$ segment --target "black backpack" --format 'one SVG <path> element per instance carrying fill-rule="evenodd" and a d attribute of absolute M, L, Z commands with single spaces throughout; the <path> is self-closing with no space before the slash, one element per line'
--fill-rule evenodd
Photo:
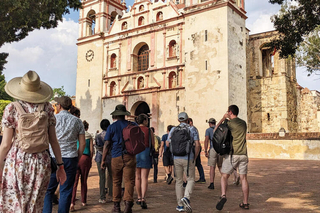
<path fill-rule="evenodd" d="M 212 144 L 214 149 L 219 155 L 223 155 L 228 154 L 233 151 L 232 142 L 233 138 L 226 122 L 225 122 L 221 124 L 220 124 L 214 133 L 212 139 Z"/>
<path fill-rule="evenodd" d="M 192 149 L 193 145 L 193 140 L 191 140 L 189 126 L 187 125 L 180 126 L 180 125 L 176 127 L 175 127 L 172 133 L 171 134 L 171 138 L 170 149 L 171 153 L 175 156 L 184 156 L 189 155 Z"/>

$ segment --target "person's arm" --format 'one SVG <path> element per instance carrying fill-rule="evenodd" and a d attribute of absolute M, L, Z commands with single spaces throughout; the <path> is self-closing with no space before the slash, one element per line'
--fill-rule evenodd
<path fill-rule="evenodd" d="M 93 138 L 91 138 L 90 141 L 90 156 L 93 157 L 94 153 L 93 142 Z"/>
<path fill-rule="evenodd" d="M 111 141 L 105 141 L 104 148 L 103 146 L 103 151 L 101 163 L 101 169 L 105 169 L 106 167 L 106 163 L 105 165 L 106 158 L 111 146 Z"/>
<path fill-rule="evenodd" d="M 208 157 L 209 156 L 208 153 L 208 148 L 209 140 L 209 136 L 207 136 L 209 135 L 205 136 L 204 146 L 205 156 Z"/>
<path fill-rule="evenodd" d="M 220 125 L 229 117 L 228 113 L 225 113 L 223 117 L 215 127 L 213 131 L 214 133 L 216 130 L 219 126 Z"/>
<path fill-rule="evenodd" d="M 63 164 L 63 160 L 62 159 L 60 146 L 57 139 L 56 134 L 55 126 L 54 125 L 50 125 L 49 128 L 48 135 L 49 133 L 49 142 L 50 144 L 56 160 L 57 164 Z M 57 170 L 56 173 L 56 175 L 57 181 L 61 183 L 62 186 L 66 180 L 66 174 L 63 165 L 59 165 Z"/>
<path fill-rule="evenodd" d="M 2 180 L 2 175 L 5 162 L 6 161 L 4 161 L 12 145 L 12 142 L 14 130 L 15 129 L 11 128 L 4 127 L 3 136 L 2 141 L 0 147 L 0 183 Z"/>
<path fill-rule="evenodd" d="M 78 155 L 78 156 L 79 161 L 84 151 L 86 145 L 85 134 L 80 134 L 78 137 L 79 144 Z"/>
<path fill-rule="evenodd" d="M 159 151 L 159 157 L 161 158 L 163 156 L 164 146 L 164 141 L 161 141 L 161 143 Z"/>
<path fill-rule="evenodd" d="M 200 153 L 200 144 L 199 140 L 197 140 L 193 141 L 195 142 L 195 158 L 193 159 L 196 159 Z"/>

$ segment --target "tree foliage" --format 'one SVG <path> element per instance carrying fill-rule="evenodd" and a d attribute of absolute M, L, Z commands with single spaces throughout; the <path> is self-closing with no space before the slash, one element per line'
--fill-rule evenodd
<path fill-rule="evenodd" d="M 0 47 L 4 44 L 22 40 L 32 31 L 35 29 L 39 29 L 41 28 L 48 29 L 57 27 L 59 21 L 63 21 L 62 20 L 63 15 L 70 13 L 70 9 L 77 9 L 81 8 L 81 1 L 79 0 L 11 0 L 1 0 L 0 13 Z M 2 53 L 0 56 L 0 72 L 2 71 L 8 55 Z"/>
<path fill-rule="evenodd" d="M 303 42 L 304 36 L 309 35 L 320 23 L 320 0 L 269 0 L 270 3 L 275 4 L 280 4 L 284 6 L 278 15 L 273 16 L 272 20 L 275 28 L 280 34 L 279 38 L 271 42 L 270 45 L 277 48 L 280 52 L 280 56 L 285 58 L 289 56 L 293 56 L 301 43 Z"/>
<path fill-rule="evenodd" d="M 316 74 L 320 74 L 320 24 L 316 29 L 307 36 L 306 36 L 298 49 L 296 56 L 298 65 L 306 67 L 308 72 L 309 72 L 308 76 L 309 76 L 313 73 Z"/>
<path fill-rule="evenodd" d="M 59 97 L 66 96 L 66 92 L 64 90 L 64 86 L 61 86 L 61 88 L 53 88 L 53 93 L 54 97 Z"/>

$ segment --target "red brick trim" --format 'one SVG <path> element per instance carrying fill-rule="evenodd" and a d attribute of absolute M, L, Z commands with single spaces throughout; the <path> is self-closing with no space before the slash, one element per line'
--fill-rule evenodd
<path fill-rule="evenodd" d="M 247 140 L 319 140 L 320 138 L 320 132 L 302 132 L 298 133 L 286 133 L 284 137 L 280 137 L 279 134 L 280 133 L 248 133 L 247 136 Z"/>

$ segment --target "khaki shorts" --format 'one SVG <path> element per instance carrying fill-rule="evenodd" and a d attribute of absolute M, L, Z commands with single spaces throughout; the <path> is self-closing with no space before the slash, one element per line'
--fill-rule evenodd
<path fill-rule="evenodd" d="M 248 168 L 248 159 L 247 155 L 232 155 L 232 165 L 231 162 L 231 156 L 229 155 L 225 155 L 221 170 L 221 172 L 227 174 L 231 175 L 232 174 L 234 170 L 238 168 L 239 172 L 239 174 L 247 174 Z"/>
<path fill-rule="evenodd" d="M 212 147 L 209 151 L 208 166 L 210 166 L 215 167 L 216 165 L 220 168 L 222 165 L 223 160 L 223 156 L 218 155 L 214 149 Z"/>

